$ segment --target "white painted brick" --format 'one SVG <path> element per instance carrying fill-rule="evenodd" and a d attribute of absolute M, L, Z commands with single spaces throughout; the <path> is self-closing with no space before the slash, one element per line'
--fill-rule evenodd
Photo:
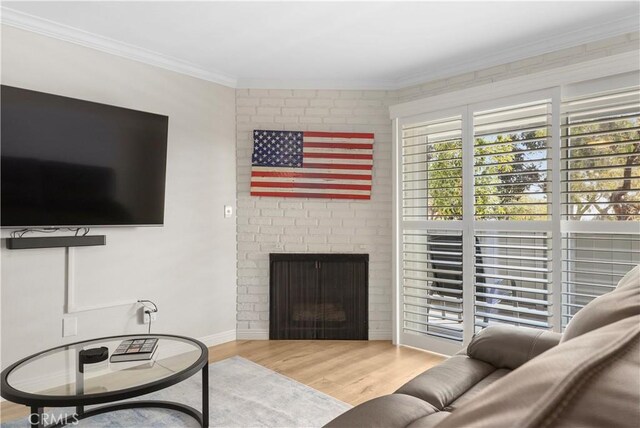
<path fill-rule="evenodd" d="M 271 226 L 262 226 L 264 227 L 260 227 L 260 232 L 261 234 L 274 235 L 279 235 L 283 234 L 285 229 L 283 227 Z"/>
<path fill-rule="evenodd" d="M 298 244 L 289 243 L 285 244 L 284 249 L 288 252 L 306 252 L 307 250 L 307 245 L 305 244 Z"/>
<path fill-rule="evenodd" d="M 328 243 L 333 244 L 348 244 L 349 242 L 350 237 L 348 236 L 333 235 L 329 235 L 327 238 Z"/>
<path fill-rule="evenodd" d="M 333 107 L 334 105 L 334 100 L 332 99 L 313 99 L 309 100 L 309 106 L 312 107 Z"/>
<path fill-rule="evenodd" d="M 249 115 L 247 116 L 255 115 L 257 111 L 256 107 L 251 106 L 249 107 L 244 107 L 238 106 L 236 109 L 236 114 L 239 115 Z"/>
<path fill-rule="evenodd" d="M 334 90 L 318 90 L 317 93 L 317 97 L 320 98 L 338 98 L 340 94 L 340 91 Z"/>
<path fill-rule="evenodd" d="M 295 235 L 281 235 L 280 238 L 280 242 L 285 243 L 302 243 L 304 239 L 303 240 L 303 236 Z"/>
<path fill-rule="evenodd" d="M 252 311 L 250 312 L 239 312 L 238 315 L 238 320 L 241 321 L 260 320 L 259 313 L 257 313 Z"/>
<path fill-rule="evenodd" d="M 253 225 L 270 225 L 272 224 L 272 220 L 271 218 L 257 217 L 252 217 L 249 219 L 249 223 Z"/>
<path fill-rule="evenodd" d="M 288 107 L 307 107 L 309 104 L 309 100 L 300 98 L 291 98 L 285 100 L 285 106 Z"/>
<path fill-rule="evenodd" d="M 281 111 L 281 108 L 277 107 L 259 107 L 255 110 L 257 110 L 257 115 L 267 117 L 267 116 L 280 115 Z M 273 121 L 273 118 L 271 118 L 271 121 Z"/>
<path fill-rule="evenodd" d="M 347 108 L 352 108 L 357 106 L 358 105 L 363 105 L 359 103 L 367 102 L 368 100 L 357 100 L 353 99 L 353 100 L 349 99 L 351 100 L 338 99 L 340 100 L 336 100 L 332 103 L 336 106 L 334 107 Z M 374 100 L 370 100 L 369 101 L 376 101 Z"/>
<path fill-rule="evenodd" d="M 284 229 L 284 233 L 288 235 L 305 235 L 307 234 L 309 229 L 306 227 L 300 227 L 295 226 L 291 227 L 285 227 Z"/>
<path fill-rule="evenodd" d="M 297 107 L 285 107 L 281 109 L 281 112 L 282 116 L 302 116 L 304 113 L 305 108 Z"/>
<path fill-rule="evenodd" d="M 256 89 L 250 89 L 249 91 L 249 95 L 253 97 L 264 98 L 262 97 L 267 97 L 269 96 L 269 92 L 268 90 Z"/>
<path fill-rule="evenodd" d="M 343 225 L 344 224 L 342 219 L 333 217 L 331 218 L 320 218 L 317 223 L 321 226 L 338 227 Z M 363 222 L 359 221 L 358 220 L 358 224 L 361 224 Z"/>
<path fill-rule="evenodd" d="M 352 245 L 344 244 L 332 244 L 331 247 L 331 251 L 336 252 L 342 252 L 349 253 L 354 252 L 354 248 L 356 248 Z"/>
<path fill-rule="evenodd" d="M 274 243 L 279 241 L 279 237 L 278 235 L 258 234 L 260 235 L 255 235 L 256 241 L 261 243 L 266 242 L 274 242 Z"/>
<path fill-rule="evenodd" d="M 273 252 L 366 252 L 370 254 L 372 277 L 370 281 L 370 295 L 389 297 L 391 262 L 390 246 L 391 238 L 391 187 L 389 179 L 391 168 L 391 126 L 387 107 L 399 101 L 394 92 L 380 91 L 347 91 L 285 90 L 281 92 L 258 90 L 237 90 L 237 108 L 250 108 L 238 111 L 236 115 L 245 121 L 237 121 L 236 152 L 238 205 L 237 234 L 243 234 L 238 243 L 238 316 L 237 326 L 250 329 L 268 328 L 268 253 Z M 290 200 L 279 198 L 254 198 L 249 196 L 249 188 L 252 146 L 252 130 L 260 127 L 274 129 L 363 132 L 374 132 L 376 136 L 374 168 L 374 183 L 372 201 L 358 203 L 330 200 Z M 379 313 L 370 324 L 370 328 L 390 329 L 391 306 L 389 301 L 375 303 L 371 310 Z M 252 236 L 256 241 L 242 242 Z M 362 235 L 357 234 L 357 229 L 362 229 Z"/>
<path fill-rule="evenodd" d="M 247 98 L 240 97 L 236 98 L 236 106 L 256 106 L 260 104 L 260 100 L 257 98 Z"/>
<path fill-rule="evenodd" d="M 275 116 L 274 119 L 276 123 L 280 123 L 284 124 L 286 129 L 292 129 L 296 127 L 299 119 L 297 117 L 289 116 Z"/>
<path fill-rule="evenodd" d="M 251 116 L 251 120 L 254 122 L 256 122 L 262 124 L 272 123 L 275 121 L 274 120 L 273 116 L 265 115 L 261 116 Z"/>
<path fill-rule="evenodd" d="M 326 252 L 330 252 L 332 248 L 331 245 L 327 244 L 309 244 L 308 247 L 308 251 L 311 252 L 322 252 L 322 253 Z"/>
<path fill-rule="evenodd" d="M 318 91 L 314 90 L 294 90 L 293 92 L 293 96 L 295 97 L 308 98 L 312 98 L 316 97 Z"/>
<path fill-rule="evenodd" d="M 327 236 L 325 235 L 309 235 L 304 237 L 303 242 L 307 244 L 314 244 L 327 243 Z"/>
<path fill-rule="evenodd" d="M 296 218 L 295 221 L 295 225 L 298 226 L 317 226 L 319 222 L 319 220 L 314 218 Z"/>
<path fill-rule="evenodd" d="M 260 215 L 270 217 L 280 217 L 284 215 L 284 210 L 280 209 L 264 209 L 260 210 L 260 213 L 254 215 Z"/>
<path fill-rule="evenodd" d="M 263 98 L 262 100 L 261 98 L 259 104 L 262 106 L 277 107 L 281 107 L 285 105 L 285 100 L 281 98 Z"/>
<path fill-rule="evenodd" d="M 285 210 L 285 216 L 288 217 L 300 218 L 301 217 L 306 217 L 306 212 L 302 210 L 296 210 L 288 209 L 290 210 Z"/>
<path fill-rule="evenodd" d="M 260 301 L 260 297 L 257 295 L 243 294 L 239 294 L 237 297 L 237 302 L 240 303 L 257 303 Z"/>
<path fill-rule="evenodd" d="M 300 117 L 300 119 L 299 119 L 301 123 L 314 124 L 318 124 L 322 123 L 322 118 L 320 117 Z"/>
<path fill-rule="evenodd" d="M 330 227 L 311 227 L 307 229 L 306 230 L 309 235 L 319 235 L 326 236 L 332 233 L 332 228 Z"/>
<path fill-rule="evenodd" d="M 292 218 L 278 217 L 272 219 L 272 223 L 274 226 L 277 225 L 285 226 L 294 225 L 296 220 L 297 219 Z"/>
<path fill-rule="evenodd" d="M 294 202 L 284 201 L 280 200 L 278 204 L 279 208 L 286 209 L 294 209 L 301 210 L 303 206 L 303 202 Z"/>
<path fill-rule="evenodd" d="M 255 207 L 258 208 L 278 208 L 278 200 L 274 198 L 261 198 L 255 200 Z"/>
<path fill-rule="evenodd" d="M 307 116 L 327 116 L 329 113 L 329 109 L 327 108 L 306 108 L 304 114 Z"/>
<path fill-rule="evenodd" d="M 284 98 L 293 96 L 293 91 L 291 90 L 286 89 L 282 90 L 276 89 L 272 89 L 268 91 L 270 97 L 277 97 Z"/>
<path fill-rule="evenodd" d="M 256 235 L 252 233 L 239 233 L 238 232 L 237 237 L 238 242 L 250 242 L 255 241 Z"/>

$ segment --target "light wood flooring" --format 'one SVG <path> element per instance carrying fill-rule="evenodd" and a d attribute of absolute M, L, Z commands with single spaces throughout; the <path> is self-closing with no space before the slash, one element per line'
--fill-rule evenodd
<path fill-rule="evenodd" d="M 409 380 L 425 370 L 443 361 L 444 357 L 415 349 L 394 346 L 388 341 L 275 341 L 250 340 L 230 342 L 210 348 L 209 361 L 214 362 L 238 355 L 259 364 L 350 404 L 355 405 L 376 397 L 391 393 Z M 1 418 L 3 422 L 28 415 L 27 407 L 4 401 L 1 406 Z"/>

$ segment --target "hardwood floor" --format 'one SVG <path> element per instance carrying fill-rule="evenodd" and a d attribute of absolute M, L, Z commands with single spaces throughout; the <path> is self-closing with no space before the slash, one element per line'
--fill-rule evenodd
<path fill-rule="evenodd" d="M 256 341 L 235 341 L 216 346 L 210 348 L 209 361 L 214 362 L 238 355 L 284 375 L 350 404 L 355 405 L 376 397 L 390 393 L 418 374 L 444 360 L 442 356 L 410 348 L 394 346 L 388 341 Z M 7 402 L 1 402 L 1 418 L 3 422 L 27 415 L 27 407 Z"/>

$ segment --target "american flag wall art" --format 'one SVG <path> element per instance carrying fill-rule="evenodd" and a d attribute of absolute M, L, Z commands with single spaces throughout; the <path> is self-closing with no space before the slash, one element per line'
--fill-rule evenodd
<path fill-rule="evenodd" d="M 252 159 L 251 186 L 251 196 L 348 199 L 370 200 L 371 195 L 374 134 L 369 133 L 253 130 L 254 143 Z"/>

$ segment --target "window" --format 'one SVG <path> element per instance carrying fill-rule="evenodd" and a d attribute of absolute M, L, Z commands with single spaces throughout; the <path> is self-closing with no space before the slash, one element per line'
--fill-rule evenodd
<path fill-rule="evenodd" d="M 551 107 L 548 100 L 522 105 L 515 105 L 488 111 L 474 112 L 474 165 L 475 197 L 474 208 L 476 219 L 526 220 L 545 220 L 550 216 L 548 195 L 550 191 L 549 160 L 549 148 L 551 121 Z"/>
<path fill-rule="evenodd" d="M 640 220 L 640 90 L 634 89 L 624 91 L 577 98 L 563 102 L 562 149 L 563 197 L 565 217 L 571 220 Z"/>
<path fill-rule="evenodd" d="M 576 84 L 467 105 L 453 109 L 398 119 L 398 179 L 396 190 L 398 206 L 398 302 L 399 342 L 443 353 L 456 352 L 476 332 L 492 324 L 506 324 L 561 331 L 576 313 L 594 298 L 612 290 L 625 273 L 640 262 L 640 91 L 637 74 Z"/>
<path fill-rule="evenodd" d="M 402 142 L 403 147 L 402 151 L 403 217 L 407 220 L 415 219 L 420 220 L 447 220 L 462 219 L 462 141 L 461 116 L 454 117 L 408 127 L 403 129 Z"/>

